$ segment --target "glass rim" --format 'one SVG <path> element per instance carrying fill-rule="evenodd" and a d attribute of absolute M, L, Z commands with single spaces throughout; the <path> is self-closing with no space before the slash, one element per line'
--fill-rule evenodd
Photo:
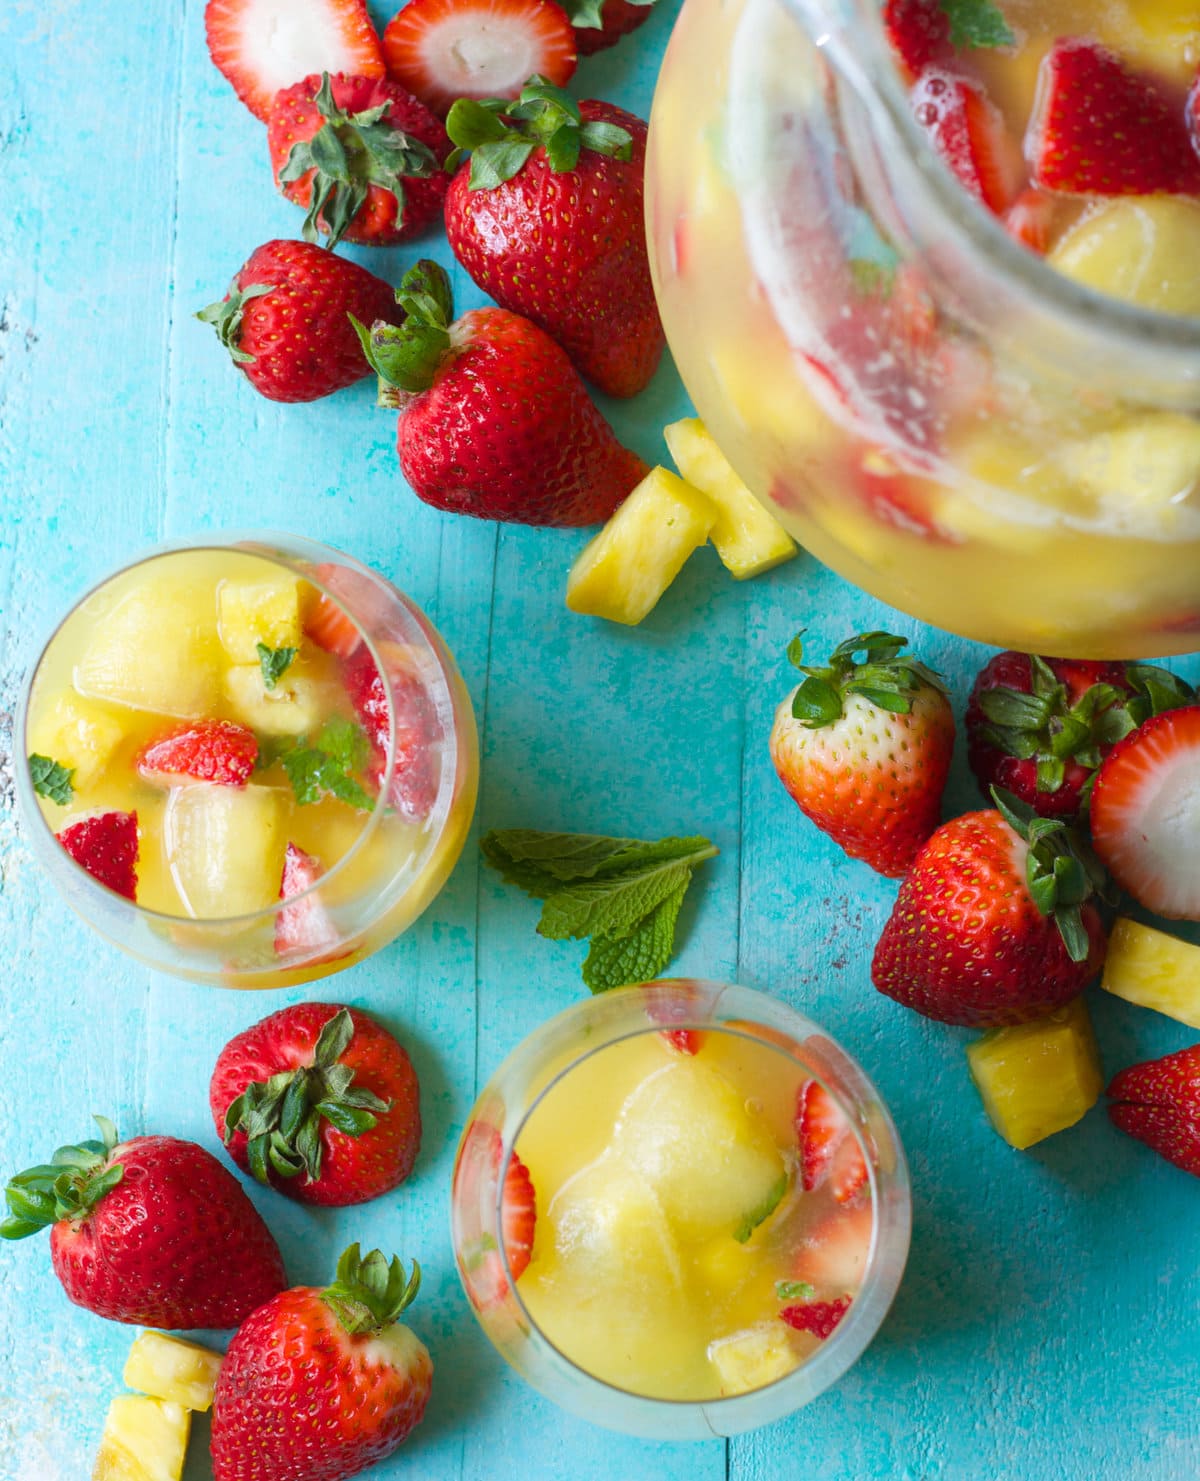
<path fill-rule="evenodd" d="M 1038 308 L 1069 322 L 1071 329 L 1086 338 L 1108 340 L 1118 349 L 1126 345 L 1144 355 L 1148 349 L 1167 354 L 1170 371 L 1184 381 L 1200 379 L 1200 317 L 1175 314 L 1131 303 L 1082 284 L 1055 270 L 1042 256 L 1021 246 L 994 215 L 966 191 L 914 119 L 908 95 L 886 41 L 878 0 L 781 0 L 791 19 L 808 29 L 817 18 L 829 23 L 814 43 L 829 53 L 834 74 L 849 84 L 870 113 L 882 108 L 890 127 L 918 171 L 938 210 L 966 235 L 992 270 L 1027 294 Z M 843 33 L 853 20 L 853 47 Z"/>
<path fill-rule="evenodd" d="M 57 845 L 56 834 L 38 804 L 29 774 L 27 733 L 33 688 L 46 656 L 62 629 L 87 601 L 120 576 L 169 555 L 205 551 L 232 551 L 291 569 L 350 616 L 373 659 L 386 691 L 390 717 L 397 713 L 391 683 L 374 642 L 358 621 L 346 610 L 343 599 L 311 572 L 297 570 L 298 559 L 331 557 L 398 596 L 416 630 L 425 655 L 436 663 L 438 677 L 453 714 L 453 689 L 444 658 L 418 618 L 425 616 L 417 604 L 389 579 L 340 549 L 306 537 L 273 530 L 240 530 L 217 536 L 202 534 L 173 538 L 144 549 L 137 557 L 110 568 L 88 586 L 54 624 L 22 682 L 13 725 L 15 789 L 21 820 L 38 830 L 35 846 Z M 366 823 L 345 854 L 302 891 L 257 910 L 236 915 L 198 917 L 153 910 L 110 889 L 71 859 L 80 889 L 128 918 L 164 927 L 224 933 L 232 928 L 243 930 L 272 921 L 286 907 L 295 906 L 322 890 L 361 854 L 388 812 L 386 800 L 396 760 L 395 720 L 390 718 L 387 749 L 379 790 Z M 442 741 L 449 752 L 437 798 L 429 816 L 435 822 L 428 830 L 420 854 L 422 860 L 430 855 L 448 824 L 459 768 L 460 741 L 456 722 Z"/>
<path fill-rule="evenodd" d="M 583 1063 L 621 1043 L 666 1031 L 694 1029 L 731 1035 L 776 1052 L 818 1081 L 846 1115 L 846 1097 L 808 1062 L 781 1044 L 740 1025 L 731 1026 L 714 1015 L 721 998 L 731 988 L 767 1001 L 801 1031 L 822 1036 L 845 1058 L 874 1099 L 893 1154 L 893 1163 L 885 1178 L 899 1190 L 908 1216 L 903 1220 L 905 1251 L 900 1270 L 901 1277 L 911 1237 L 911 1180 L 905 1152 L 893 1119 L 879 1091 L 856 1058 L 820 1025 L 771 994 L 734 983 L 680 976 L 615 989 L 615 994 L 635 994 L 648 987 L 698 982 L 717 991 L 711 1011 L 631 1028 L 585 1047 L 547 1081 L 522 1112 L 511 1135 L 503 1134 L 500 1167 L 508 1168 L 522 1130 L 550 1092 Z M 504 1178 L 498 1178 L 492 1228 L 507 1283 L 529 1328 L 577 1378 L 623 1400 L 660 1409 L 692 1413 L 747 1405 L 765 1394 L 805 1380 L 811 1386 L 815 1369 L 818 1394 L 828 1389 L 853 1366 L 875 1337 L 899 1290 L 899 1275 L 880 1309 L 856 1296 L 841 1321 L 813 1354 L 770 1383 L 744 1392 L 696 1399 L 681 1399 L 645 1394 L 617 1385 L 583 1367 L 562 1350 L 532 1316 L 513 1277 L 502 1233 Z M 878 1174 L 855 1116 L 846 1116 L 867 1165 L 872 1216 L 870 1242 L 858 1294 L 878 1289 L 884 1270 Z M 566 1008 L 532 1031 L 530 1037 L 574 1016 L 584 1017 L 595 999 L 585 999 Z M 613 1000 L 613 990 L 603 996 Z"/>

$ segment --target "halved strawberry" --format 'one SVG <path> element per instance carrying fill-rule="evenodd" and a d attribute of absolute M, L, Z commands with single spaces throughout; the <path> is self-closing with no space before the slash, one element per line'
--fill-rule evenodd
<path fill-rule="evenodd" d="M 366 0 L 208 0 L 205 12 L 206 37 L 211 58 L 245 104 L 259 118 L 266 122 L 276 93 L 313 74 L 341 72 L 365 78 L 379 78 L 386 74 L 380 43 L 367 12 Z"/>
<path fill-rule="evenodd" d="M 388 679 L 396 709 L 394 724 L 394 762 L 389 801 L 407 817 L 417 822 L 427 816 L 436 801 L 439 781 L 437 760 L 433 747 L 441 732 L 434 706 L 423 684 L 403 663 L 400 650 L 384 647 L 380 653 L 388 669 Z M 343 678 L 354 710 L 372 745 L 373 757 L 369 773 L 376 786 L 381 782 L 386 756 L 391 719 L 387 690 L 370 651 L 364 647 L 343 664 Z"/>
<path fill-rule="evenodd" d="M 1131 72 L 1117 55 L 1091 40 L 1067 39 L 1058 41 L 1041 63 L 1037 96 L 1026 139 L 1026 156 L 1031 162 L 1034 182 L 1046 189 L 1073 194 L 1134 195 L 1161 193 L 1195 194 L 1200 191 L 1200 158 L 1190 138 L 1185 104 L 1156 79 Z"/>
<path fill-rule="evenodd" d="M 832 1212 L 812 1230 L 793 1258 L 791 1277 L 811 1285 L 821 1299 L 832 1299 L 858 1291 L 865 1270 L 873 1231 L 873 1210 L 869 1199 Z"/>
<path fill-rule="evenodd" d="M 1133 1065 L 1118 1073 L 1108 1087 L 1110 1118 L 1119 1129 L 1147 1144 L 1162 1156 L 1195 1176 L 1200 1176 L 1200 1044 L 1152 1061 Z"/>
<path fill-rule="evenodd" d="M 579 56 L 588 56 L 610 48 L 626 35 L 639 28 L 650 16 L 656 0 L 609 0 L 573 0 L 563 6 L 572 20 Z"/>
<path fill-rule="evenodd" d="M 918 77 L 928 66 L 948 62 L 953 54 L 950 38 L 950 18 L 939 0 L 887 0 L 882 14 L 888 42 L 912 79 Z"/>
<path fill-rule="evenodd" d="M 441 117 L 458 98 L 516 98 L 524 84 L 535 74 L 557 85 L 565 85 L 577 67 L 576 39 L 566 12 L 552 0 L 409 0 L 383 31 L 383 49 L 389 74 Z"/>
<path fill-rule="evenodd" d="M 778 1317 L 793 1329 L 808 1332 L 823 1340 L 829 1337 L 851 1305 L 851 1296 L 844 1296 L 832 1301 L 800 1303 L 788 1305 L 780 1310 Z"/>
<path fill-rule="evenodd" d="M 276 914 L 274 944 L 275 952 L 281 956 L 302 955 L 307 964 L 317 960 L 331 960 L 345 953 L 338 951 L 330 955 L 331 949 L 340 946 L 340 935 L 324 904 L 314 896 L 309 896 L 279 910 Z M 279 898 L 289 900 L 309 890 L 325 871 L 318 860 L 290 840 L 286 849 Z M 327 953 L 317 959 L 313 953 Z"/>
<path fill-rule="evenodd" d="M 131 901 L 136 899 L 138 848 L 137 811 L 128 813 L 111 811 L 80 819 L 54 835 L 72 859 L 102 884 Z"/>
<path fill-rule="evenodd" d="M 911 93 L 912 111 L 918 124 L 928 133 L 932 144 L 968 191 L 999 215 L 1011 202 L 1019 186 L 1019 157 L 1014 143 L 1009 139 L 1000 113 L 978 87 L 934 66 L 923 71 Z"/>
<path fill-rule="evenodd" d="M 514 1280 L 518 1280 L 528 1266 L 532 1252 L 536 1223 L 536 1194 L 529 1171 L 514 1151 L 510 1160 L 504 1181 L 501 1210 L 504 1251 Z"/>
<path fill-rule="evenodd" d="M 1035 187 L 1028 187 L 1020 193 L 1004 215 L 1004 224 L 1010 235 L 1032 251 L 1043 256 L 1049 245 L 1057 204 L 1053 197 Z"/>
<path fill-rule="evenodd" d="M 798 1089 L 795 1123 L 800 1152 L 802 1184 L 804 1191 L 812 1191 L 830 1177 L 832 1192 L 839 1203 L 850 1202 L 868 1183 L 868 1173 L 861 1147 L 854 1135 L 849 1121 L 833 1098 L 817 1080 L 807 1080 Z"/>
<path fill-rule="evenodd" d="M 244 788 L 253 771 L 258 757 L 258 744 L 253 732 L 243 726 L 229 720 L 199 720 L 178 726 L 144 746 L 135 760 L 136 770 L 145 779 L 163 786 L 171 787 L 194 781 Z"/>
<path fill-rule="evenodd" d="M 646 1016 L 653 1022 L 659 1024 L 677 1023 L 691 1016 L 703 1016 L 706 1005 L 701 1003 L 698 985 L 684 979 L 676 979 L 667 990 L 646 989 Z M 688 1028 L 662 1028 L 659 1036 L 671 1049 L 683 1054 L 694 1055 L 700 1050 L 705 1038 L 704 1031 Z"/>
<path fill-rule="evenodd" d="M 1169 710 L 1147 720 L 1109 752 L 1096 776 L 1091 797 L 1091 829 L 1095 851 L 1115 882 L 1148 909 L 1168 918 L 1200 920 L 1200 704 Z"/>

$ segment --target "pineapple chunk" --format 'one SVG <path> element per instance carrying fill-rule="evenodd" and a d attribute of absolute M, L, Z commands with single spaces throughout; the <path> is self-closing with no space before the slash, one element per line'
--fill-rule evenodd
<path fill-rule="evenodd" d="M 93 1481 L 181 1481 L 190 1427 L 190 1412 L 178 1404 L 135 1395 L 120 1395 L 111 1400 L 93 1473 Z"/>
<path fill-rule="evenodd" d="M 1200 251 L 1200 204 L 1164 195 L 1110 200 L 1087 213 L 1063 237 L 1046 259 L 1060 272 L 1096 290 L 1144 307 L 1181 315 L 1200 315 L 1200 276 L 1194 268 Z"/>
<path fill-rule="evenodd" d="M 187 720 L 209 716 L 219 696 L 220 649 L 211 589 L 205 585 L 190 586 L 172 577 L 146 578 L 126 594 L 104 618 L 98 619 L 74 672 L 75 687 L 84 696 Z"/>
<path fill-rule="evenodd" d="M 709 537 L 723 563 L 738 580 L 753 577 L 795 556 L 797 548 L 793 540 L 737 475 L 699 418 L 692 418 L 676 422 L 663 429 L 667 445 L 683 477 L 712 500 L 717 512 Z"/>
<path fill-rule="evenodd" d="M 707 1357 L 719 1375 L 721 1396 L 744 1393 L 763 1387 L 785 1376 L 797 1367 L 801 1355 L 791 1330 L 781 1321 L 774 1319 L 760 1322 L 746 1329 L 712 1341 L 708 1344 Z"/>
<path fill-rule="evenodd" d="M 1200 422 L 1181 414 L 1162 412 L 1142 415 L 1082 441 L 1067 443 L 1058 456 L 1069 477 L 1106 506 L 1118 512 L 1130 510 L 1169 510 L 1189 497 L 1200 482 Z"/>
<path fill-rule="evenodd" d="M 171 874 L 187 913 L 195 919 L 218 919 L 252 913 L 268 907 L 278 901 L 287 841 L 282 793 L 277 789 L 253 785 L 240 788 L 198 782 L 170 792 L 163 828 L 164 849 Z"/>
<path fill-rule="evenodd" d="M 127 1387 L 152 1397 L 180 1405 L 190 1411 L 207 1411 L 212 1405 L 216 1381 L 222 1362 L 221 1354 L 189 1342 L 154 1331 L 143 1331 L 135 1340 L 124 1368 L 123 1380 Z"/>
<path fill-rule="evenodd" d="M 297 736 L 317 730 L 321 719 L 321 696 L 317 684 L 310 678 L 292 676 L 290 670 L 285 672 L 271 691 L 266 688 L 260 663 L 238 664 L 227 669 L 224 682 L 226 695 L 241 722 L 261 734 Z"/>
<path fill-rule="evenodd" d="M 73 785 L 78 790 L 86 790 L 102 774 L 123 736 L 123 728 L 119 720 L 102 707 L 79 696 L 70 690 L 64 690 L 40 711 L 36 725 L 31 728 L 30 751 L 49 756 L 74 772 Z"/>
<path fill-rule="evenodd" d="M 716 518 L 716 510 L 706 496 L 660 466 L 642 480 L 575 561 L 568 579 L 566 605 L 573 611 L 635 626 L 651 611 L 693 551 L 705 542 Z"/>
<path fill-rule="evenodd" d="M 1111 932 L 1101 983 L 1103 990 L 1128 1002 L 1155 1010 L 1192 1027 L 1200 1028 L 1200 947 L 1169 934 L 1123 917 L 1116 921 Z"/>
<path fill-rule="evenodd" d="M 261 643 L 271 649 L 299 647 L 301 639 L 300 584 L 295 578 L 282 578 L 255 582 L 222 581 L 218 594 L 218 621 L 220 638 L 226 652 L 235 664 L 250 664 L 258 661 L 257 645 Z"/>
<path fill-rule="evenodd" d="M 969 1068 L 996 1131 L 1012 1146 L 1022 1150 L 1078 1122 L 1096 1102 L 1103 1086 L 1103 1073 L 1087 1007 L 1081 997 L 1045 1017 L 1024 1024 L 992 1030 L 967 1046 Z"/>

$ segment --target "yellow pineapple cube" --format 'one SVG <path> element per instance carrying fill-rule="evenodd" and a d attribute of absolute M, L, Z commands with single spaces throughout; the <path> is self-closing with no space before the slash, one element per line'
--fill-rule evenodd
<path fill-rule="evenodd" d="M 1103 1087 L 1103 1074 L 1090 1017 L 1082 996 L 1042 1018 L 1020 1025 L 992 1030 L 966 1047 L 970 1070 L 994 1127 L 1009 1144 L 1021 1150 L 1077 1123 L 1096 1102 Z"/>
<path fill-rule="evenodd" d="M 111 1400 L 92 1476 L 93 1481 L 181 1481 L 190 1429 L 190 1411 L 178 1404 L 138 1395 L 120 1395 Z"/>
<path fill-rule="evenodd" d="M 1122 197 L 1106 201 L 1083 215 L 1048 254 L 1047 261 L 1068 277 L 1114 297 L 1146 307 L 1180 315 L 1200 316 L 1200 275 L 1194 270 L 1200 247 L 1200 206 L 1189 200 L 1166 195 L 1139 197 Z"/>
<path fill-rule="evenodd" d="M 799 1343 L 790 1328 L 777 1319 L 771 1319 L 710 1342 L 707 1351 L 708 1360 L 718 1372 L 721 1396 L 748 1392 L 774 1382 L 790 1373 L 798 1365 L 801 1355 Z"/>
<path fill-rule="evenodd" d="M 1101 982 L 1104 990 L 1128 1002 L 1155 1010 L 1192 1027 L 1200 1028 L 1200 947 L 1172 935 L 1122 917 L 1116 921 L 1111 932 Z"/>
<path fill-rule="evenodd" d="M 41 710 L 30 735 L 30 752 L 48 756 L 74 772 L 73 785 L 76 790 L 86 790 L 102 774 L 123 736 L 123 728 L 119 720 L 101 705 L 87 700 L 68 689 L 59 694 Z"/>
<path fill-rule="evenodd" d="M 123 1380 L 127 1387 L 154 1398 L 180 1405 L 190 1411 L 206 1411 L 211 1407 L 216 1381 L 222 1362 L 221 1354 L 195 1344 L 155 1331 L 143 1331 L 135 1340 L 124 1368 Z"/>
<path fill-rule="evenodd" d="M 219 634 L 226 652 L 235 664 L 250 664 L 258 661 L 257 645 L 261 643 L 269 649 L 298 648 L 301 640 L 300 585 L 298 579 L 282 577 L 252 582 L 223 581 L 218 592 Z"/>
<path fill-rule="evenodd" d="M 280 789 L 256 785 L 239 788 L 207 783 L 198 783 L 173 790 L 168 801 L 163 826 L 164 856 L 187 913 L 195 919 L 217 919 L 253 913 L 278 901 L 287 842 L 286 798 Z"/>
<path fill-rule="evenodd" d="M 212 591 L 206 584 L 182 582 L 172 576 L 144 577 L 129 589 L 104 617 L 96 621 L 74 671 L 74 685 L 83 696 L 182 719 L 197 719 L 210 715 L 219 694 L 220 649 Z"/>
<path fill-rule="evenodd" d="M 642 480 L 575 561 L 568 579 L 566 605 L 573 611 L 635 626 L 651 611 L 693 551 L 706 542 L 717 512 L 705 495 L 665 469 L 657 467 Z"/>
<path fill-rule="evenodd" d="M 1200 421 L 1175 412 L 1146 413 L 1080 441 L 1068 443 L 1060 450 L 1059 461 L 1070 478 L 1103 505 L 1116 511 L 1133 510 L 1144 512 L 1161 511 L 1163 515 L 1180 517 L 1180 507 L 1200 482 Z"/>
<path fill-rule="evenodd" d="M 717 510 L 709 537 L 723 563 L 737 579 L 746 579 L 761 573 L 795 556 L 797 546 L 780 524 L 742 482 L 699 418 L 687 418 L 669 425 L 663 430 L 667 445 L 683 478 L 711 499 Z"/>
<path fill-rule="evenodd" d="M 296 736 L 308 733 L 318 728 L 322 715 L 321 694 L 317 684 L 310 678 L 292 675 L 290 668 L 277 680 L 273 689 L 267 690 L 260 663 L 235 664 L 226 671 L 224 682 L 225 693 L 241 722 L 262 734 Z"/>

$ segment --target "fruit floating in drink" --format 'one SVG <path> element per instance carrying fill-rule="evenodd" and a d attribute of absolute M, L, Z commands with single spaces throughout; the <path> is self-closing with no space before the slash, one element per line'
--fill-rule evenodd
<path fill-rule="evenodd" d="M 687 0 L 670 45 L 652 112 L 647 164 L 648 214 L 656 288 L 671 347 L 700 413 L 740 476 L 812 553 L 891 604 L 951 630 L 1004 647 L 1074 656 L 1134 657 L 1192 650 L 1200 643 L 1200 401 L 1194 369 L 1200 361 L 1200 153 L 1197 146 L 1200 10 L 1169 0 L 890 0 L 850 7 L 812 0 L 781 8 L 773 0 Z"/>
<path fill-rule="evenodd" d="M 26 799 L 32 838 L 72 903 L 113 940 L 167 970 L 231 985 L 267 986 L 325 975 L 358 960 L 405 928 L 439 889 L 462 846 L 473 807 L 478 766 L 470 704 L 452 659 L 426 619 L 380 577 L 323 547 L 269 538 L 260 543 L 198 545 L 152 555 L 103 582 L 63 621 L 36 666 L 25 708 Z"/>
<path fill-rule="evenodd" d="M 757 993 L 688 981 L 619 990 L 562 1014 L 518 1050 L 484 1093 L 463 1138 L 455 1175 L 454 1212 L 456 1246 L 466 1290 L 486 1331 L 530 1380 L 562 1402 L 579 1406 L 581 1374 L 604 1391 L 581 1410 L 615 1427 L 680 1437 L 694 1431 L 689 1406 L 703 1407 L 720 1434 L 797 1408 L 850 1364 L 870 1339 L 888 1306 L 907 1248 L 907 1205 L 902 1160 L 888 1119 L 856 1067 L 829 1039 Z M 813 1386 L 802 1378 L 805 1366 L 832 1343 L 843 1356 Z M 712 1405 L 762 1392 L 764 1403 L 717 1420 Z M 519 1096 L 505 1117 L 504 1090 Z"/>

